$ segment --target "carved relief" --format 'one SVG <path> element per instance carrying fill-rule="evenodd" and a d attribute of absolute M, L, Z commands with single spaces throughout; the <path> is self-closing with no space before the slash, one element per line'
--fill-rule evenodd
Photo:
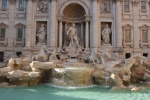
<path fill-rule="evenodd" d="M 39 1 L 41 2 L 37 2 L 37 12 L 40 13 L 47 13 L 48 7 L 47 6 L 47 2 L 45 2 Z"/>
<path fill-rule="evenodd" d="M 139 3 L 139 1 L 137 0 L 132 0 L 133 6 L 137 6 Z"/>
<path fill-rule="evenodd" d="M 111 6 L 111 2 L 109 1 L 102 1 L 100 4 L 100 6 L 101 14 L 110 13 Z"/>
<path fill-rule="evenodd" d="M 7 0 L 11 3 L 9 4 L 15 4 L 16 2 L 16 0 Z"/>

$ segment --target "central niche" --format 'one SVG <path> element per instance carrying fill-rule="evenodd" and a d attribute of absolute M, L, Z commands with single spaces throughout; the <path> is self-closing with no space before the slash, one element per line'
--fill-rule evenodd
<path fill-rule="evenodd" d="M 72 25 L 72 23 L 74 23 L 77 30 L 78 37 L 80 37 L 84 43 L 85 45 L 85 17 L 86 13 L 84 8 L 79 4 L 75 3 L 73 3 L 68 5 L 64 8 L 63 12 L 63 16 L 62 14 L 63 18 L 63 38 L 62 36 L 63 40 L 63 45 L 64 43 L 67 38 L 67 31 Z"/>
<path fill-rule="evenodd" d="M 64 10 L 63 15 L 68 18 L 72 18 L 70 19 L 74 18 L 72 19 L 77 18 L 78 19 L 84 17 L 85 13 L 85 11 L 83 7 L 81 5 L 77 4 L 69 4 Z"/>

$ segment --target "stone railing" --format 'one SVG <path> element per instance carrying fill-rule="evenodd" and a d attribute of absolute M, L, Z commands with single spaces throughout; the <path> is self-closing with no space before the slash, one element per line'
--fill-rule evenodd
<path fill-rule="evenodd" d="M 150 41 L 150 40 L 145 41 L 141 40 L 140 41 L 140 46 L 141 48 L 145 46 L 150 48 L 150 43 L 149 45 Z"/>
<path fill-rule="evenodd" d="M 23 38 L 14 38 L 14 44 L 15 48 L 17 46 L 22 46 L 22 48 L 25 44 L 25 39 Z"/>
<path fill-rule="evenodd" d="M 133 47 L 133 40 L 129 41 L 126 41 L 124 38 L 123 40 L 122 44 L 123 42 L 123 47 L 130 47 L 128 46 Z"/>
<path fill-rule="evenodd" d="M 8 43 L 7 38 L 0 38 L 0 44 L 4 46 L 7 46 Z"/>

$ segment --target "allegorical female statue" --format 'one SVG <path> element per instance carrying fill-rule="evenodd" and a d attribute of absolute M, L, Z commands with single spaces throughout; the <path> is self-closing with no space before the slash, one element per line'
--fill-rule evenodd
<path fill-rule="evenodd" d="M 110 38 L 111 30 L 108 25 L 107 23 L 106 26 L 102 31 L 102 35 L 103 43 L 106 44 L 110 44 Z"/>
<path fill-rule="evenodd" d="M 44 24 L 42 24 L 40 28 L 38 30 L 37 35 L 36 35 L 38 39 L 38 43 L 36 44 L 41 45 L 47 44 L 46 43 L 46 30 L 44 26 Z"/>

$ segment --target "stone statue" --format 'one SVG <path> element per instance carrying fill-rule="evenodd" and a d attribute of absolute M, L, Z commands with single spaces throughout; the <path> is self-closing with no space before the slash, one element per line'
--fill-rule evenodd
<path fill-rule="evenodd" d="M 63 47 L 64 51 L 68 52 L 68 55 L 71 59 L 72 57 L 77 58 L 77 57 L 83 49 L 83 42 L 79 36 L 78 38 L 77 31 L 77 30 L 74 23 L 73 23 L 71 27 L 69 28 L 67 32 L 67 36 L 65 40 L 64 45 Z"/>
<path fill-rule="evenodd" d="M 48 61 L 49 50 L 48 49 L 45 44 L 40 51 L 39 54 L 33 56 L 32 59 L 34 61 L 39 61 L 44 62 Z"/>
<path fill-rule="evenodd" d="M 72 48 L 79 47 L 80 47 L 78 38 L 77 33 L 77 31 L 75 27 L 75 24 L 73 22 L 72 27 L 71 26 L 67 32 L 67 35 L 70 41 L 69 47 L 74 47 Z"/>
<path fill-rule="evenodd" d="M 44 24 L 42 24 L 40 28 L 39 27 L 38 32 L 36 36 L 38 37 L 38 43 L 36 44 L 41 45 L 45 45 L 46 43 L 46 30 L 44 26 Z"/>
<path fill-rule="evenodd" d="M 106 44 L 110 44 L 110 38 L 111 30 L 108 25 L 107 23 L 106 26 L 102 31 L 102 35 L 103 43 Z"/>

